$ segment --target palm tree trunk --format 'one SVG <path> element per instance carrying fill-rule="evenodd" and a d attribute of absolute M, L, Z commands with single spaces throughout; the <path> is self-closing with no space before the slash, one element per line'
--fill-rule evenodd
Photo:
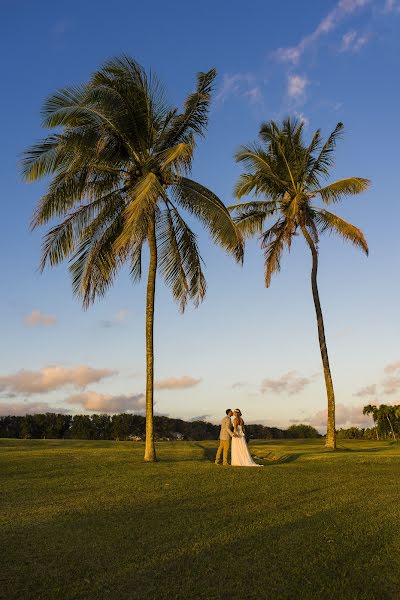
<path fill-rule="evenodd" d="M 153 222 L 149 227 L 148 239 L 150 254 L 147 288 L 146 305 L 146 435 L 144 461 L 151 462 L 156 461 L 156 454 L 154 440 L 153 417 L 153 400 L 154 378 L 154 345 L 153 341 L 154 327 L 154 308 L 157 260 L 157 248 L 155 234 L 155 223 Z"/>
<path fill-rule="evenodd" d="M 394 429 L 392 424 L 391 420 L 387 414 L 387 417 L 386 417 L 389 423 L 391 430 L 394 441 L 396 440 Z"/>
<path fill-rule="evenodd" d="M 326 447 L 333 450 L 336 448 L 335 413 L 335 400 L 334 391 L 328 356 L 322 311 L 319 296 L 317 282 L 318 260 L 318 253 L 314 243 L 306 228 L 302 225 L 302 232 L 310 248 L 312 255 L 312 264 L 311 281 L 313 297 L 317 320 L 319 342 L 325 380 L 328 404 Z"/>

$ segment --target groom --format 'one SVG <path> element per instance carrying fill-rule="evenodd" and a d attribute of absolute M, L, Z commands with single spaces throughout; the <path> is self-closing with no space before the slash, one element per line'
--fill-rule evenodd
<path fill-rule="evenodd" d="M 220 442 L 216 456 L 215 460 L 215 464 L 219 464 L 221 453 L 223 453 L 223 465 L 228 465 L 228 454 L 230 445 L 230 441 L 234 434 L 232 430 L 231 418 L 233 415 L 233 411 L 230 409 L 226 409 L 226 416 L 222 419 L 221 424 L 220 434 L 219 438 Z"/>

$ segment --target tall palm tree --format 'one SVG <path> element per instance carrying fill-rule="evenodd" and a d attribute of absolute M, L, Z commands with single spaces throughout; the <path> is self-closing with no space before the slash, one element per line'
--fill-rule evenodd
<path fill-rule="evenodd" d="M 154 360 L 153 339 L 156 272 L 160 272 L 183 312 L 188 299 L 198 305 L 205 295 L 206 287 L 196 236 L 182 216 L 180 208 L 197 217 L 208 230 L 214 240 L 241 262 L 244 251 L 241 236 L 231 218 L 228 210 L 215 194 L 202 185 L 188 178 L 191 170 L 196 136 L 203 135 L 207 125 L 210 100 L 215 70 L 197 74 L 197 89 L 186 98 L 182 112 L 168 105 L 158 81 L 131 58 L 125 56 L 109 61 L 83 85 L 62 89 L 47 99 L 43 109 L 43 127 L 59 129 L 25 152 L 22 169 L 25 180 L 31 182 L 47 176 L 51 177 L 47 192 L 41 199 L 33 216 L 32 228 L 57 220 L 44 237 L 41 267 L 57 265 L 68 257 L 74 292 L 86 308 L 108 290 L 121 266 L 128 262 L 133 282 L 139 280 L 142 273 L 142 254 L 144 246 L 148 245 L 149 255 L 146 304 L 146 433 L 145 461 L 156 460 L 153 430 L 153 402 Z"/>
<path fill-rule="evenodd" d="M 265 256 L 265 284 L 269 287 L 272 275 L 279 270 L 283 249 L 290 249 L 294 237 L 300 233 L 304 236 L 312 255 L 311 284 L 317 320 L 319 341 L 328 401 L 328 412 L 326 446 L 331 449 L 336 448 L 334 390 L 328 356 L 323 319 L 317 283 L 319 235 L 326 232 L 334 233 L 368 253 L 367 244 L 361 231 L 354 226 L 322 207 L 315 205 L 317 195 L 327 205 L 338 202 L 346 195 L 362 192 L 370 185 L 367 179 L 356 177 L 347 178 L 325 185 L 321 185 L 321 179 L 329 175 L 329 169 L 333 163 L 333 154 L 337 140 L 344 126 L 339 122 L 326 141 L 322 143 L 320 129 L 315 132 L 310 143 L 306 145 L 303 139 L 303 122 L 287 118 L 280 127 L 273 121 L 262 124 L 259 135 L 262 142 L 240 147 L 235 160 L 244 165 L 246 172 L 240 176 L 235 188 L 235 195 L 239 199 L 252 192 L 257 199 L 230 207 L 242 233 L 247 236 L 260 233 Z M 277 220 L 267 230 L 263 230 L 266 219 L 275 216 Z"/>

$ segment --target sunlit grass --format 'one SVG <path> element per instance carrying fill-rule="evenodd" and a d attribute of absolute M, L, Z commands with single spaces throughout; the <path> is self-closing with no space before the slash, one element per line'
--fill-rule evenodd
<path fill-rule="evenodd" d="M 400 444 L 381 442 L 341 442 L 338 452 L 325 451 L 322 440 L 251 442 L 251 452 L 265 465 L 263 469 L 245 469 L 215 466 L 212 461 L 216 447 L 215 442 L 160 443 L 157 449 L 161 462 L 154 464 L 142 463 L 143 445 L 126 442 L 96 442 L 49 440 L 0 440 L 0 461 L 4 507 L 1 533 L 2 589 L 5 598 L 25 600 L 57 599 L 212 598 L 338 598 L 365 599 L 400 598 Z"/>

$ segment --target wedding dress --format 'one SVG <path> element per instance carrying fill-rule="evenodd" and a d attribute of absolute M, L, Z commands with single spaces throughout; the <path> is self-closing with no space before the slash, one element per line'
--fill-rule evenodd
<path fill-rule="evenodd" d="M 238 425 L 236 431 L 238 437 L 232 437 L 231 452 L 231 466 L 239 466 L 258 467 L 262 466 L 255 463 L 252 458 L 248 449 L 244 433 L 241 425 Z"/>

